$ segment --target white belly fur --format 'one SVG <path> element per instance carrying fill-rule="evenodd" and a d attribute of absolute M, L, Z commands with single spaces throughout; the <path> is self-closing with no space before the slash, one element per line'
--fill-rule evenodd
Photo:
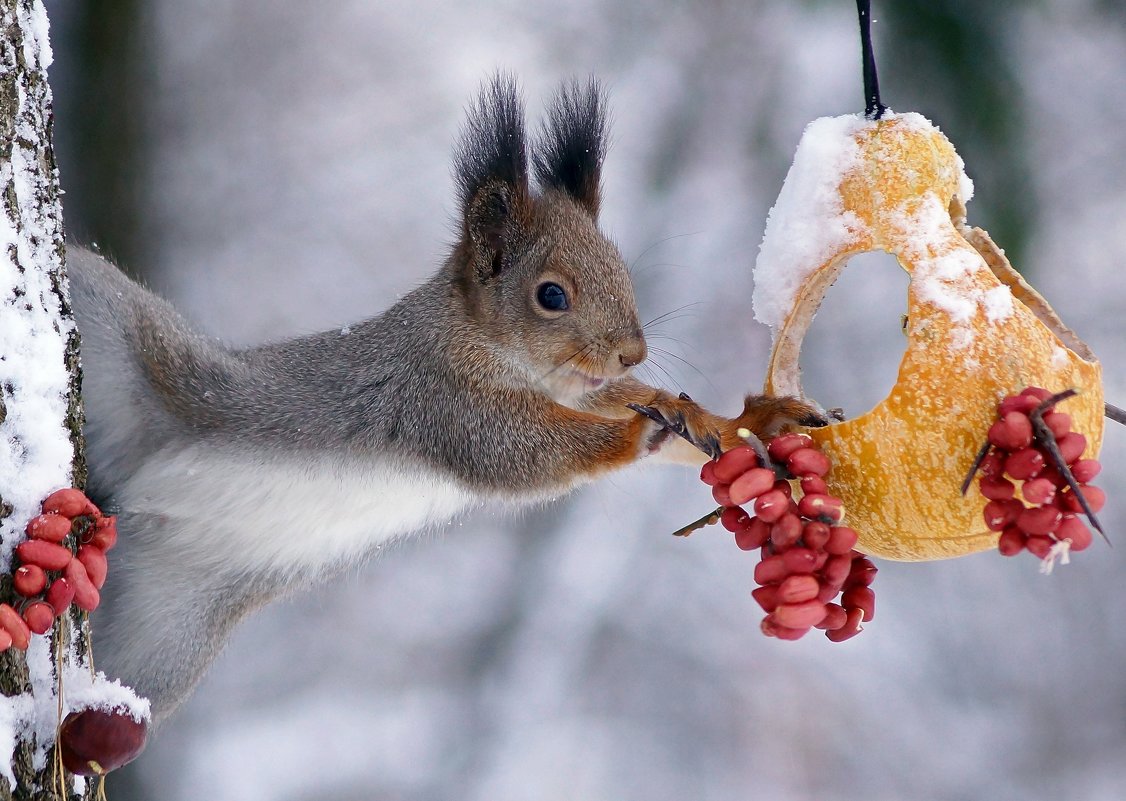
<path fill-rule="evenodd" d="M 320 572 L 345 562 L 363 559 L 384 542 L 446 521 L 474 504 L 474 497 L 447 477 L 384 459 L 373 461 L 348 457 L 296 458 L 270 451 L 242 451 L 238 456 L 211 449 L 191 448 L 154 456 L 126 484 L 119 496 L 122 510 L 157 516 L 159 530 L 145 533 L 158 539 L 147 544 L 159 550 L 174 544 L 159 539 L 191 539 L 191 559 L 225 569 L 289 573 Z"/>

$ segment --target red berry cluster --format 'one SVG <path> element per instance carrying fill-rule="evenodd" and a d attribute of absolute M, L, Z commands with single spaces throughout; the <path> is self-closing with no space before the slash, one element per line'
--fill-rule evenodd
<path fill-rule="evenodd" d="M 1028 387 L 1019 394 L 1006 397 L 997 405 L 998 419 L 989 429 L 988 443 L 976 468 L 982 473 L 979 489 L 988 500 L 984 510 L 985 525 L 991 530 L 1001 532 L 997 547 L 1002 555 L 1013 556 L 1026 549 L 1041 560 L 1069 551 L 1081 551 L 1092 543 L 1092 534 L 1080 517 L 1085 510 L 1077 492 L 1081 492 L 1090 513 L 1097 513 L 1105 503 L 1104 491 L 1087 483 L 1099 473 L 1101 466 L 1097 460 L 1081 458 L 1088 442 L 1081 433 L 1071 431 L 1071 416 L 1053 409 L 1055 404 L 1070 394 L 1055 395 L 1042 388 Z"/>
<path fill-rule="evenodd" d="M 702 467 L 701 479 L 713 488 L 713 497 L 724 508 L 719 520 L 734 535 L 737 546 L 744 550 L 760 549 L 761 559 L 753 574 L 759 587 L 751 593 L 767 614 L 760 625 L 764 634 L 782 639 L 799 639 L 812 628 L 823 629 L 830 640 L 838 643 L 861 632 L 861 623 L 873 619 L 875 596 L 870 586 L 878 569 L 865 555 L 855 550 L 857 533 L 842 524 L 842 500 L 830 494 L 824 478 L 830 470 L 830 461 L 806 435 L 788 434 L 772 439 L 767 448 L 768 464 L 750 447 L 741 445 Z M 794 499 L 789 478 L 799 480 L 803 497 Z M 741 507 L 754 500 L 752 515 Z"/>
<path fill-rule="evenodd" d="M 44 634 L 51 629 L 56 618 L 66 612 L 72 603 L 86 611 L 93 611 L 100 604 L 100 592 L 107 575 L 106 552 L 114 547 L 117 537 L 115 517 L 104 515 L 79 489 L 65 488 L 53 493 L 42 502 L 42 513 L 31 520 L 26 527 L 27 539 L 15 548 L 20 565 L 12 577 L 14 592 L 23 599 L 18 609 L 6 603 L 0 603 L 0 652 L 14 646 L 22 650 L 28 647 L 31 633 Z"/>

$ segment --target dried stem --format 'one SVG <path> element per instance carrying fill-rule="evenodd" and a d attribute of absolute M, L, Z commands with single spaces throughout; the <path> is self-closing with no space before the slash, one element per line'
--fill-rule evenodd
<path fill-rule="evenodd" d="M 1104 403 L 1105 416 L 1113 421 L 1126 426 L 1126 411 L 1109 403 Z"/>
<path fill-rule="evenodd" d="M 1057 403 L 1078 394 L 1076 390 L 1069 389 L 1048 398 L 1029 414 L 1036 440 L 1047 452 L 1056 468 L 1061 474 L 1078 500 L 1084 512 L 1093 526 L 1108 544 L 1111 543 L 1070 469 L 1066 463 L 1059 449 L 1054 435 L 1043 419 L 1043 413 L 1051 409 Z"/>
<path fill-rule="evenodd" d="M 718 522 L 723 511 L 723 507 L 719 507 L 714 510 L 694 521 L 673 532 L 672 535 L 679 537 L 686 537 L 698 530 Z"/>
<path fill-rule="evenodd" d="M 974 477 L 980 468 L 982 463 L 989 452 L 991 445 L 987 439 L 978 452 L 961 486 L 961 495 L 965 495 Z"/>

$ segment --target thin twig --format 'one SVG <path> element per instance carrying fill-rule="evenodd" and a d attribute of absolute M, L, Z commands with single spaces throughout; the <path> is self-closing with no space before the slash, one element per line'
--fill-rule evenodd
<path fill-rule="evenodd" d="M 763 441 L 748 428 L 738 428 L 736 433 L 755 453 L 761 463 L 765 466 L 771 464 L 766 445 L 762 442 Z"/>
<path fill-rule="evenodd" d="M 1078 394 L 1076 390 L 1069 389 L 1048 398 L 1029 414 L 1036 440 L 1048 453 L 1054 466 L 1062 475 L 1093 526 L 1109 545 L 1110 541 L 1083 493 L 1080 486 L 1063 458 L 1054 435 L 1043 419 L 1043 413 L 1054 407 L 1057 403 Z"/>
<path fill-rule="evenodd" d="M 991 443 L 987 439 L 978 452 L 961 486 L 961 495 L 964 497 L 968 489 L 986 456 L 987 456 L 991 447 Z"/>
<path fill-rule="evenodd" d="M 1104 408 L 1105 416 L 1113 421 L 1126 426 L 1126 411 L 1109 403 L 1104 403 Z"/>
<path fill-rule="evenodd" d="M 672 535 L 679 537 L 686 537 L 698 530 L 718 522 L 723 511 L 723 507 L 719 507 L 711 512 L 673 532 Z"/>

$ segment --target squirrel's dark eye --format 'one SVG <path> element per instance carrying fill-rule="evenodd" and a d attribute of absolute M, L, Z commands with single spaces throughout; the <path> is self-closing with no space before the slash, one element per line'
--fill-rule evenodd
<path fill-rule="evenodd" d="M 566 292 L 562 287 L 555 283 L 551 282 L 545 282 L 537 288 L 536 298 L 541 307 L 550 311 L 566 311 L 569 307 L 569 303 Z"/>

